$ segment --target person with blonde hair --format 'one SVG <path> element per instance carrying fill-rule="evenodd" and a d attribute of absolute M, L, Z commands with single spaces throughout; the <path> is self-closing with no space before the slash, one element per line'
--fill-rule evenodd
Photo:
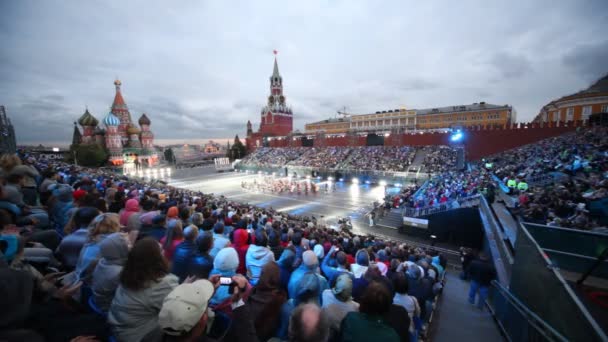
<path fill-rule="evenodd" d="M 109 235 L 120 231 L 119 215 L 114 213 L 103 213 L 94 218 L 90 226 L 89 231 L 88 240 L 81 250 L 75 270 L 77 278 L 84 280 L 87 284 L 87 278 L 90 276 L 95 265 L 100 256 L 100 242 Z"/>

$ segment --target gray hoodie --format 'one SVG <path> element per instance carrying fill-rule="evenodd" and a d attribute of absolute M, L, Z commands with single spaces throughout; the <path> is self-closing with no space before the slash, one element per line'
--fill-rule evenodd
<path fill-rule="evenodd" d="M 93 297 L 96 305 L 105 312 L 108 311 L 116 290 L 119 284 L 119 279 L 120 273 L 127 259 L 129 250 L 127 242 L 121 233 L 113 233 L 105 238 L 100 244 L 100 259 L 92 275 L 92 281 L 91 288 L 93 293 Z"/>
<path fill-rule="evenodd" d="M 112 332 L 118 341 L 133 342 L 140 341 L 147 335 L 158 328 L 158 316 L 165 298 L 174 288 L 178 286 L 178 279 L 174 274 L 169 274 L 153 283 L 148 287 L 141 290 L 135 291 L 127 289 L 120 285 L 117 290 L 108 314 L 108 322 L 112 328 Z"/>
<path fill-rule="evenodd" d="M 254 245 L 250 245 L 247 251 L 246 256 L 246 266 L 248 275 L 250 279 L 250 283 L 253 285 L 256 285 L 258 281 L 263 267 L 267 262 L 274 261 L 274 254 L 269 248 L 261 246 Z"/>

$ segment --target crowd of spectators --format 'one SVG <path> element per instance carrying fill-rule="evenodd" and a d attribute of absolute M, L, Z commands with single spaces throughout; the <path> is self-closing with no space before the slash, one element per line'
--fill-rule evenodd
<path fill-rule="evenodd" d="M 351 152 L 353 148 L 343 147 L 327 147 L 323 148 L 313 147 L 308 149 L 298 158 L 290 162 L 289 165 L 317 168 L 336 168 L 340 163 L 344 162 Z"/>
<path fill-rule="evenodd" d="M 112 339 L 119 341 L 191 341 L 200 340 L 253 341 L 275 339 L 298 341 L 416 341 L 431 310 L 433 298 L 441 289 L 446 260 L 435 251 L 323 227 L 313 218 L 294 216 L 231 201 L 227 198 L 150 183 L 98 169 L 87 169 L 56 162 L 43 163 L 27 156 L 5 155 L 0 160 L 2 183 L 0 190 L 0 272 L 3 312 L 0 316 L 0 340 L 19 341 L 88 341 Z"/>
<path fill-rule="evenodd" d="M 487 192 L 489 187 L 493 187 L 490 173 L 482 169 L 478 170 L 466 171 L 449 171 L 443 172 L 429 179 L 420 189 L 416 188 L 412 188 L 406 189 L 405 196 L 401 194 L 401 202 L 404 206 L 412 208 L 423 208 L 437 206 L 447 203 L 453 200 L 462 199 Z"/>
<path fill-rule="evenodd" d="M 413 161 L 416 153 L 416 149 L 408 146 L 396 147 L 369 146 L 367 147 L 357 147 L 353 148 L 348 160 L 344 162 L 341 166 L 346 169 L 383 171 L 391 171 L 402 172 L 407 171 L 408 167 Z"/>
<path fill-rule="evenodd" d="M 314 147 L 276 148 L 258 148 L 241 161 L 242 165 L 257 167 L 281 167 L 285 165 L 318 168 L 349 170 L 405 172 L 414 160 L 418 149 L 410 146 L 367 146 L 365 147 Z M 428 146 L 421 149 L 427 154 L 424 161 L 425 172 L 432 173 L 441 172 L 453 169 L 456 165 L 457 159 L 457 149 L 446 146 Z"/>
<path fill-rule="evenodd" d="M 457 166 L 458 149 L 452 147 L 446 146 L 428 146 L 423 148 L 426 154 L 423 163 L 424 168 L 425 172 L 432 173 L 437 173 L 446 172 L 451 170 Z"/>
<path fill-rule="evenodd" d="M 517 198 L 515 213 L 524 217 L 528 221 L 553 226 L 592 230 L 604 230 L 608 223 L 606 198 L 608 198 L 608 129 L 603 126 L 586 129 L 582 129 L 556 137 L 551 138 L 517 148 L 486 159 L 480 167 L 488 167 L 506 184 L 525 184 L 525 186 L 512 187 L 510 195 Z M 536 178 L 542 182 L 535 182 Z"/>
<path fill-rule="evenodd" d="M 260 147 L 255 150 L 255 152 L 249 154 L 241 160 L 241 163 L 245 165 L 257 167 L 283 167 L 288 163 L 300 157 L 310 149 L 302 147 L 290 148 L 278 148 Z"/>

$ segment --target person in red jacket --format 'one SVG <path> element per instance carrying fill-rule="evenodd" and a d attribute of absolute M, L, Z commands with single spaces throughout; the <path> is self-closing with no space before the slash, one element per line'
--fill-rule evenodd
<path fill-rule="evenodd" d="M 249 247 L 248 240 L 248 231 L 242 228 L 234 230 L 233 241 L 233 246 L 236 250 L 238 254 L 239 258 L 239 265 L 237 269 L 237 273 L 244 275 L 246 275 L 246 268 L 245 266 L 246 262 L 245 258 Z"/>

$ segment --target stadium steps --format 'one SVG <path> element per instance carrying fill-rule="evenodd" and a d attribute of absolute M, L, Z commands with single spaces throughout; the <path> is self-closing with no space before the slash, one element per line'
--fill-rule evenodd
<path fill-rule="evenodd" d="M 457 159 L 456 166 L 458 170 L 463 170 L 465 167 L 465 153 L 464 148 L 459 148 L 457 154 Z"/>
<path fill-rule="evenodd" d="M 426 157 L 429 152 L 426 148 L 422 148 L 417 150 L 414 158 L 412 163 L 409 167 L 415 167 L 419 170 L 423 165 L 424 161 Z"/>
<path fill-rule="evenodd" d="M 446 281 L 437 311 L 438 317 L 430 340 L 435 342 L 450 341 L 504 341 L 497 326 L 487 308 L 482 311 L 468 303 L 469 283 L 460 279 L 457 272 L 450 270 L 446 273 Z"/>
<path fill-rule="evenodd" d="M 377 224 L 381 225 L 395 228 L 399 228 L 403 223 L 403 215 L 401 210 L 394 210 L 392 209 L 388 214 L 382 217 L 377 219 Z"/>

